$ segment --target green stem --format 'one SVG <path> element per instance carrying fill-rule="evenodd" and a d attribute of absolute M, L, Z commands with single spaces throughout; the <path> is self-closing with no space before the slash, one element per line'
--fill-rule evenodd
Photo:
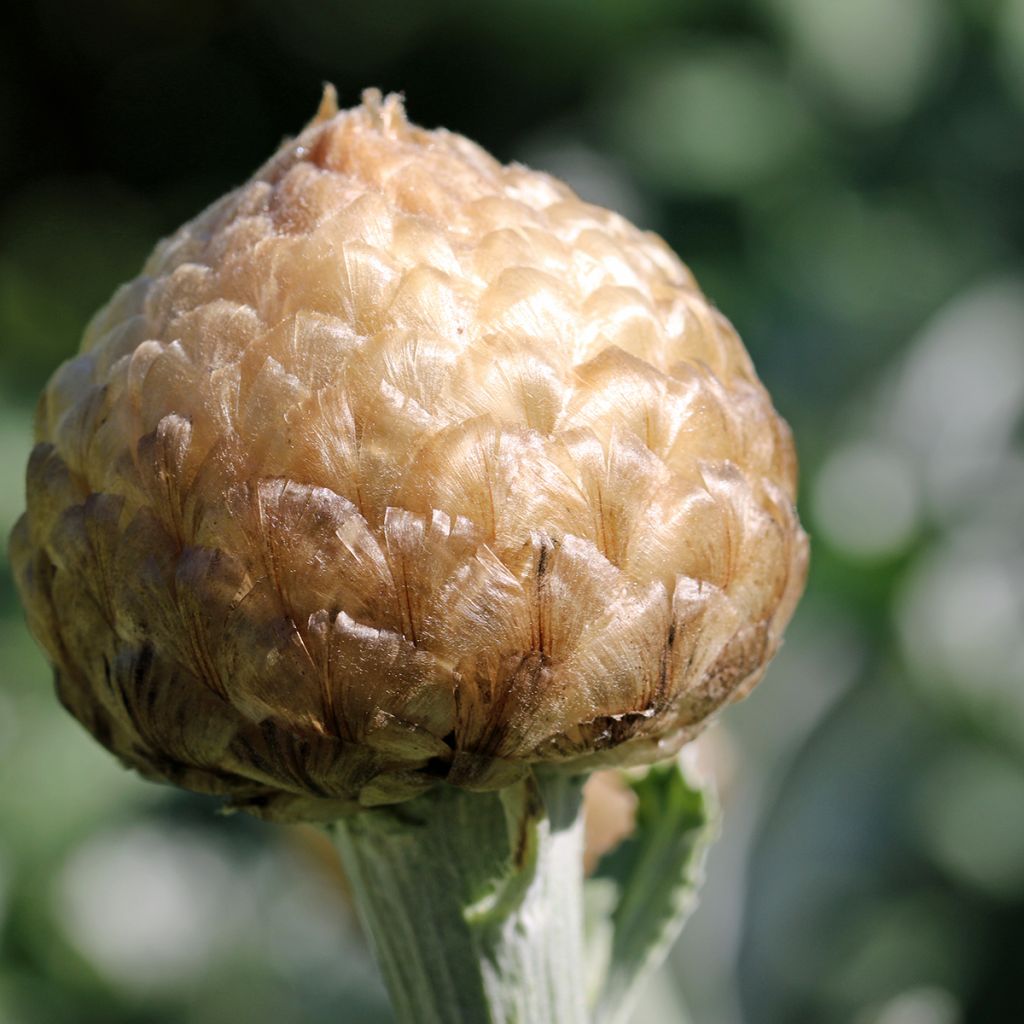
<path fill-rule="evenodd" d="M 335 825 L 336 843 L 354 889 L 358 912 L 370 936 L 399 1021 L 403 1024 L 585 1024 L 582 931 L 582 779 L 555 772 L 538 772 L 522 782 L 496 793 L 473 793 L 442 785 L 418 799 L 392 807 L 366 810 Z"/>

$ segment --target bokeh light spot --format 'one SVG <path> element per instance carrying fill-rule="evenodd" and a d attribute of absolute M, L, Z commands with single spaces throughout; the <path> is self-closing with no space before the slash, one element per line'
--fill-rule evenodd
<path fill-rule="evenodd" d="M 1020 105 L 1024 108 L 1024 0 L 1005 0 L 1001 5 L 995 35 L 995 39 L 999 57 L 999 66 L 1013 94 Z"/>
<path fill-rule="evenodd" d="M 620 97 L 612 106 L 612 131 L 621 150 L 635 161 L 641 170 L 672 190 L 727 194 L 744 191 L 782 172 L 810 141 L 810 124 L 797 96 L 767 56 L 753 49 L 703 47 L 699 52 L 683 52 L 645 59 L 643 66 L 631 69 Z"/>
<path fill-rule="evenodd" d="M 977 707 L 1003 720 L 1004 725 L 1024 726 L 1024 556 L 987 538 L 988 545 L 949 543 L 936 550 L 915 567 L 905 585 L 897 609 L 897 621 L 906 660 L 926 684 L 941 689 L 951 689 Z"/>
<path fill-rule="evenodd" d="M 961 1011 L 956 999 L 947 991 L 938 987 L 922 986 L 901 993 L 888 1001 L 876 1011 L 871 1011 L 858 1018 L 857 1024 L 958 1024 L 962 1019 Z"/>
<path fill-rule="evenodd" d="M 948 37 L 948 19 L 941 0 L 860 0 L 855 4 L 844 0 L 771 0 L 798 56 L 827 91 L 850 112 L 868 121 L 894 120 L 909 113 L 933 79 Z"/>
<path fill-rule="evenodd" d="M 851 556 L 862 558 L 877 558 L 893 555 L 903 549 L 913 538 L 919 523 L 919 497 L 913 467 L 894 451 L 869 442 L 857 442 L 838 449 L 832 454 L 818 475 L 814 490 L 814 514 L 819 528 L 833 545 Z"/>
<path fill-rule="evenodd" d="M 182 983 L 209 968 L 207 962 L 220 937 L 231 872 L 229 862 L 210 844 L 194 836 L 179 835 L 146 824 L 97 835 L 75 851 L 63 870 L 56 893 L 58 913 L 78 951 L 117 983 L 136 990 Z"/>
<path fill-rule="evenodd" d="M 980 750 L 951 752 L 930 771 L 923 787 L 920 812 L 923 837 L 930 853 L 941 866 L 959 880 L 998 898 L 1014 898 L 1024 891 L 1024 774 L 1018 766 L 994 753 Z"/>

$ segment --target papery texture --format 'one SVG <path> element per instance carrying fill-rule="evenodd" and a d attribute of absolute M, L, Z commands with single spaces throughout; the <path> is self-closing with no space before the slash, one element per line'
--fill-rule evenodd
<path fill-rule="evenodd" d="M 659 238 L 577 198 L 562 182 L 520 166 L 503 166 L 462 136 L 409 125 L 397 98 L 369 93 L 360 107 L 338 114 L 328 95 L 318 117 L 252 178 L 159 245 L 139 278 L 121 288 L 89 326 L 79 355 L 56 371 L 39 404 L 36 445 L 28 472 L 28 510 L 12 536 L 12 558 L 32 628 L 55 664 L 60 698 L 100 741 L 145 775 L 228 796 L 234 804 L 274 818 L 330 818 L 356 807 L 405 800 L 442 780 L 473 789 L 505 786 L 538 761 L 577 767 L 654 761 L 672 753 L 728 701 L 749 692 L 774 652 L 803 585 L 807 543 L 794 512 L 795 462 L 792 443 L 732 326 L 707 302 L 686 269 Z"/>

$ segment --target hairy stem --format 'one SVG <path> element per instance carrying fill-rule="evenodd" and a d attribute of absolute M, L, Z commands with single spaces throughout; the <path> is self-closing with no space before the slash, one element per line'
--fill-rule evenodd
<path fill-rule="evenodd" d="M 555 772 L 537 772 L 518 784 L 494 793 L 472 793 L 444 785 L 404 805 L 365 811 L 335 825 L 336 843 L 354 888 L 358 910 L 370 937 L 399 1021 L 406 1024 L 578 1024 L 585 1022 L 582 932 L 582 779 Z"/>

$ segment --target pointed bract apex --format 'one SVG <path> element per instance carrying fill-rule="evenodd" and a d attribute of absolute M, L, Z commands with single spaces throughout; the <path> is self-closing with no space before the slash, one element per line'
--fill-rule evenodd
<path fill-rule="evenodd" d="M 327 81 L 324 85 L 320 103 L 314 118 L 308 123 L 307 127 L 313 127 L 331 119 L 339 113 L 338 97 L 336 87 Z"/>

